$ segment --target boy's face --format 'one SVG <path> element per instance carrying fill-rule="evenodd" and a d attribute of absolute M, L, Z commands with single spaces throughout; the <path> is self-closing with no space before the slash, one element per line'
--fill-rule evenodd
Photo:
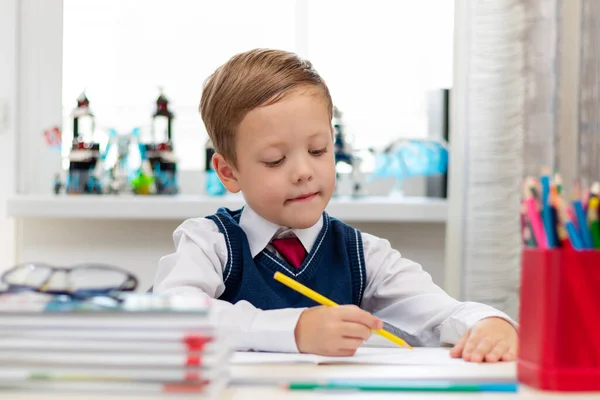
<path fill-rule="evenodd" d="M 237 161 L 237 168 L 230 167 L 230 179 L 225 169 L 216 168 L 226 187 L 233 192 L 241 190 L 248 205 L 265 219 L 277 224 L 293 228 L 306 228 L 316 224 L 335 190 L 335 168 L 332 135 L 332 127 L 326 100 L 318 89 L 302 88 L 289 93 L 281 100 L 271 105 L 257 108 L 250 111 L 238 126 L 236 147 Z"/>

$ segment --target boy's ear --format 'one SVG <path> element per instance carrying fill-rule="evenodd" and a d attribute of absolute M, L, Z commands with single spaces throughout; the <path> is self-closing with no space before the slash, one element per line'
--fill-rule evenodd
<path fill-rule="evenodd" d="M 229 164 L 222 154 L 218 153 L 215 153 L 212 158 L 212 164 L 214 169 L 218 175 L 221 181 L 227 190 L 232 193 L 238 193 L 241 189 L 238 180 L 237 180 L 234 167 Z"/>

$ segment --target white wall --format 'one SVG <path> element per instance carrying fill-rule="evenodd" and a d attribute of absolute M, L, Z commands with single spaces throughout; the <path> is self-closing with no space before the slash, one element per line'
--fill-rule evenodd
<path fill-rule="evenodd" d="M 18 113 L 18 189 L 18 193 L 49 193 L 54 175 L 61 169 L 60 152 L 46 145 L 43 136 L 44 130 L 61 124 L 62 60 L 62 0 L 19 0 L 18 32 L 19 36 Z"/>
<path fill-rule="evenodd" d="M 135 273 L 140 280 L 140 289 L 146 289 L 151 285 L 159 258 L 174 251 L 171 235 L 179 221 L 86 220 L 72 219 L 36 219 L 23 219 L 22 228 L 22 239 L 20 243 L 21 261 L 42 261 L 58 265 L 68 265 L 92 261 L 112 264 L 126 268 Z M 410 258 L 422 264 L 425 270 L 431 273 L 434 280 L 438 285 L 443 286 L 444 280 L 444 258 L 445 224 L 433 223 L 408 223 L 398 224 L 376 223 L 362 223 L 353 225 L 363 231 L 389 239 L 393 247 L 399 250 L 405 257 Z"/>
<path fill-rule="evenodd" d="M 17 47 L 18 11 L 17 0 L 2 0 L 0 4 L 0 272 L 14 263 L 15 255 L 15 228 L 14 221 L 6 217 L 6 200 L 15 193 L 15 138 L 17 130 Z"/>

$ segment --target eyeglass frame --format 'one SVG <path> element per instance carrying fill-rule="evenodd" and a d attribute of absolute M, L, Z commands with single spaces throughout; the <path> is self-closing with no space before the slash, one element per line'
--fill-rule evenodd
<path fill-rule="evenodd" d="M 68 267 L 59 267 L 44 263 L 29 262 L 17 265 L 4 272 L 0 277 L 0 281 L 9 287 L 3 292 L 10 293 L 25 291 L 29 291 L 53 295 L 64 295 L 76 298 L 85 298 L 97 296 L 109 295 L 113 292 L 127 292 L 134 291 L 138 286 L 139 282 L 136 276 L 130 272 L 122 268 L 108 264 L 78 264 Z M 57 272 L 64 272 L 67 276 L 67 282 L 69 274 L 74 270 L 81 270 L 83 269 L 102 269 L 120 272 L 126 276 L 124 283 L 117 287 L 106 290 L 102 290 L 94 289 L 77 291 L 61 290 L 42 290 L 46 286 Z M 40 286 L 34 286 L 9 283 L 6 279 L 9 275 L 21 268 L 25 268 L 28 266 L 36 266 L 49 269 L 51 272 L 46 280 Z"/>

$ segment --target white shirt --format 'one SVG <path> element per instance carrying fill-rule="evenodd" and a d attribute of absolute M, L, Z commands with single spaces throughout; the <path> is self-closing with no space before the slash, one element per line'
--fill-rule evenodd
<path fill-rule="evenodd" d="M 366 283 L 361 308 L 397 327 L 424 346 L 438 346 L 443 343 L 454 344 L 473 325 L 481 319 L 494 316 L 503 318 L 514 324 L 507 315 L 489 306 L 472 302 L 458 302 L 433 283 L 430 275 L 418 264 L 401 256 L 399 252 L 391 248 L 389 241 L 362 232 L 366 277 Z M 176 252 L 160 259 L 154 283 L 154 293 L 193 293 L 215 299 L 221 296 L 225 289 L 223 271 L 228 259 L 227 245 L 224 236 L 212 220 L 204 218 L 187 219 L 173 234 Z M 295 341 L 294 330 L 303 308 L 296 309 L 260 310 L 245 300 L 234 304 L 219 300 L 213 300 L 216 321 L 219 326 L 235 333 L 236 347 L 240 350 L 298 352 Z M 239 224 L 246 234 L 253 257 L 265 249 L 281 227 L 264 219 L 246 205 L 242 212 Z M 314 226 L 306 229 L 292 229 L 309 254 L 323 225 L 322 217 Z"/>

